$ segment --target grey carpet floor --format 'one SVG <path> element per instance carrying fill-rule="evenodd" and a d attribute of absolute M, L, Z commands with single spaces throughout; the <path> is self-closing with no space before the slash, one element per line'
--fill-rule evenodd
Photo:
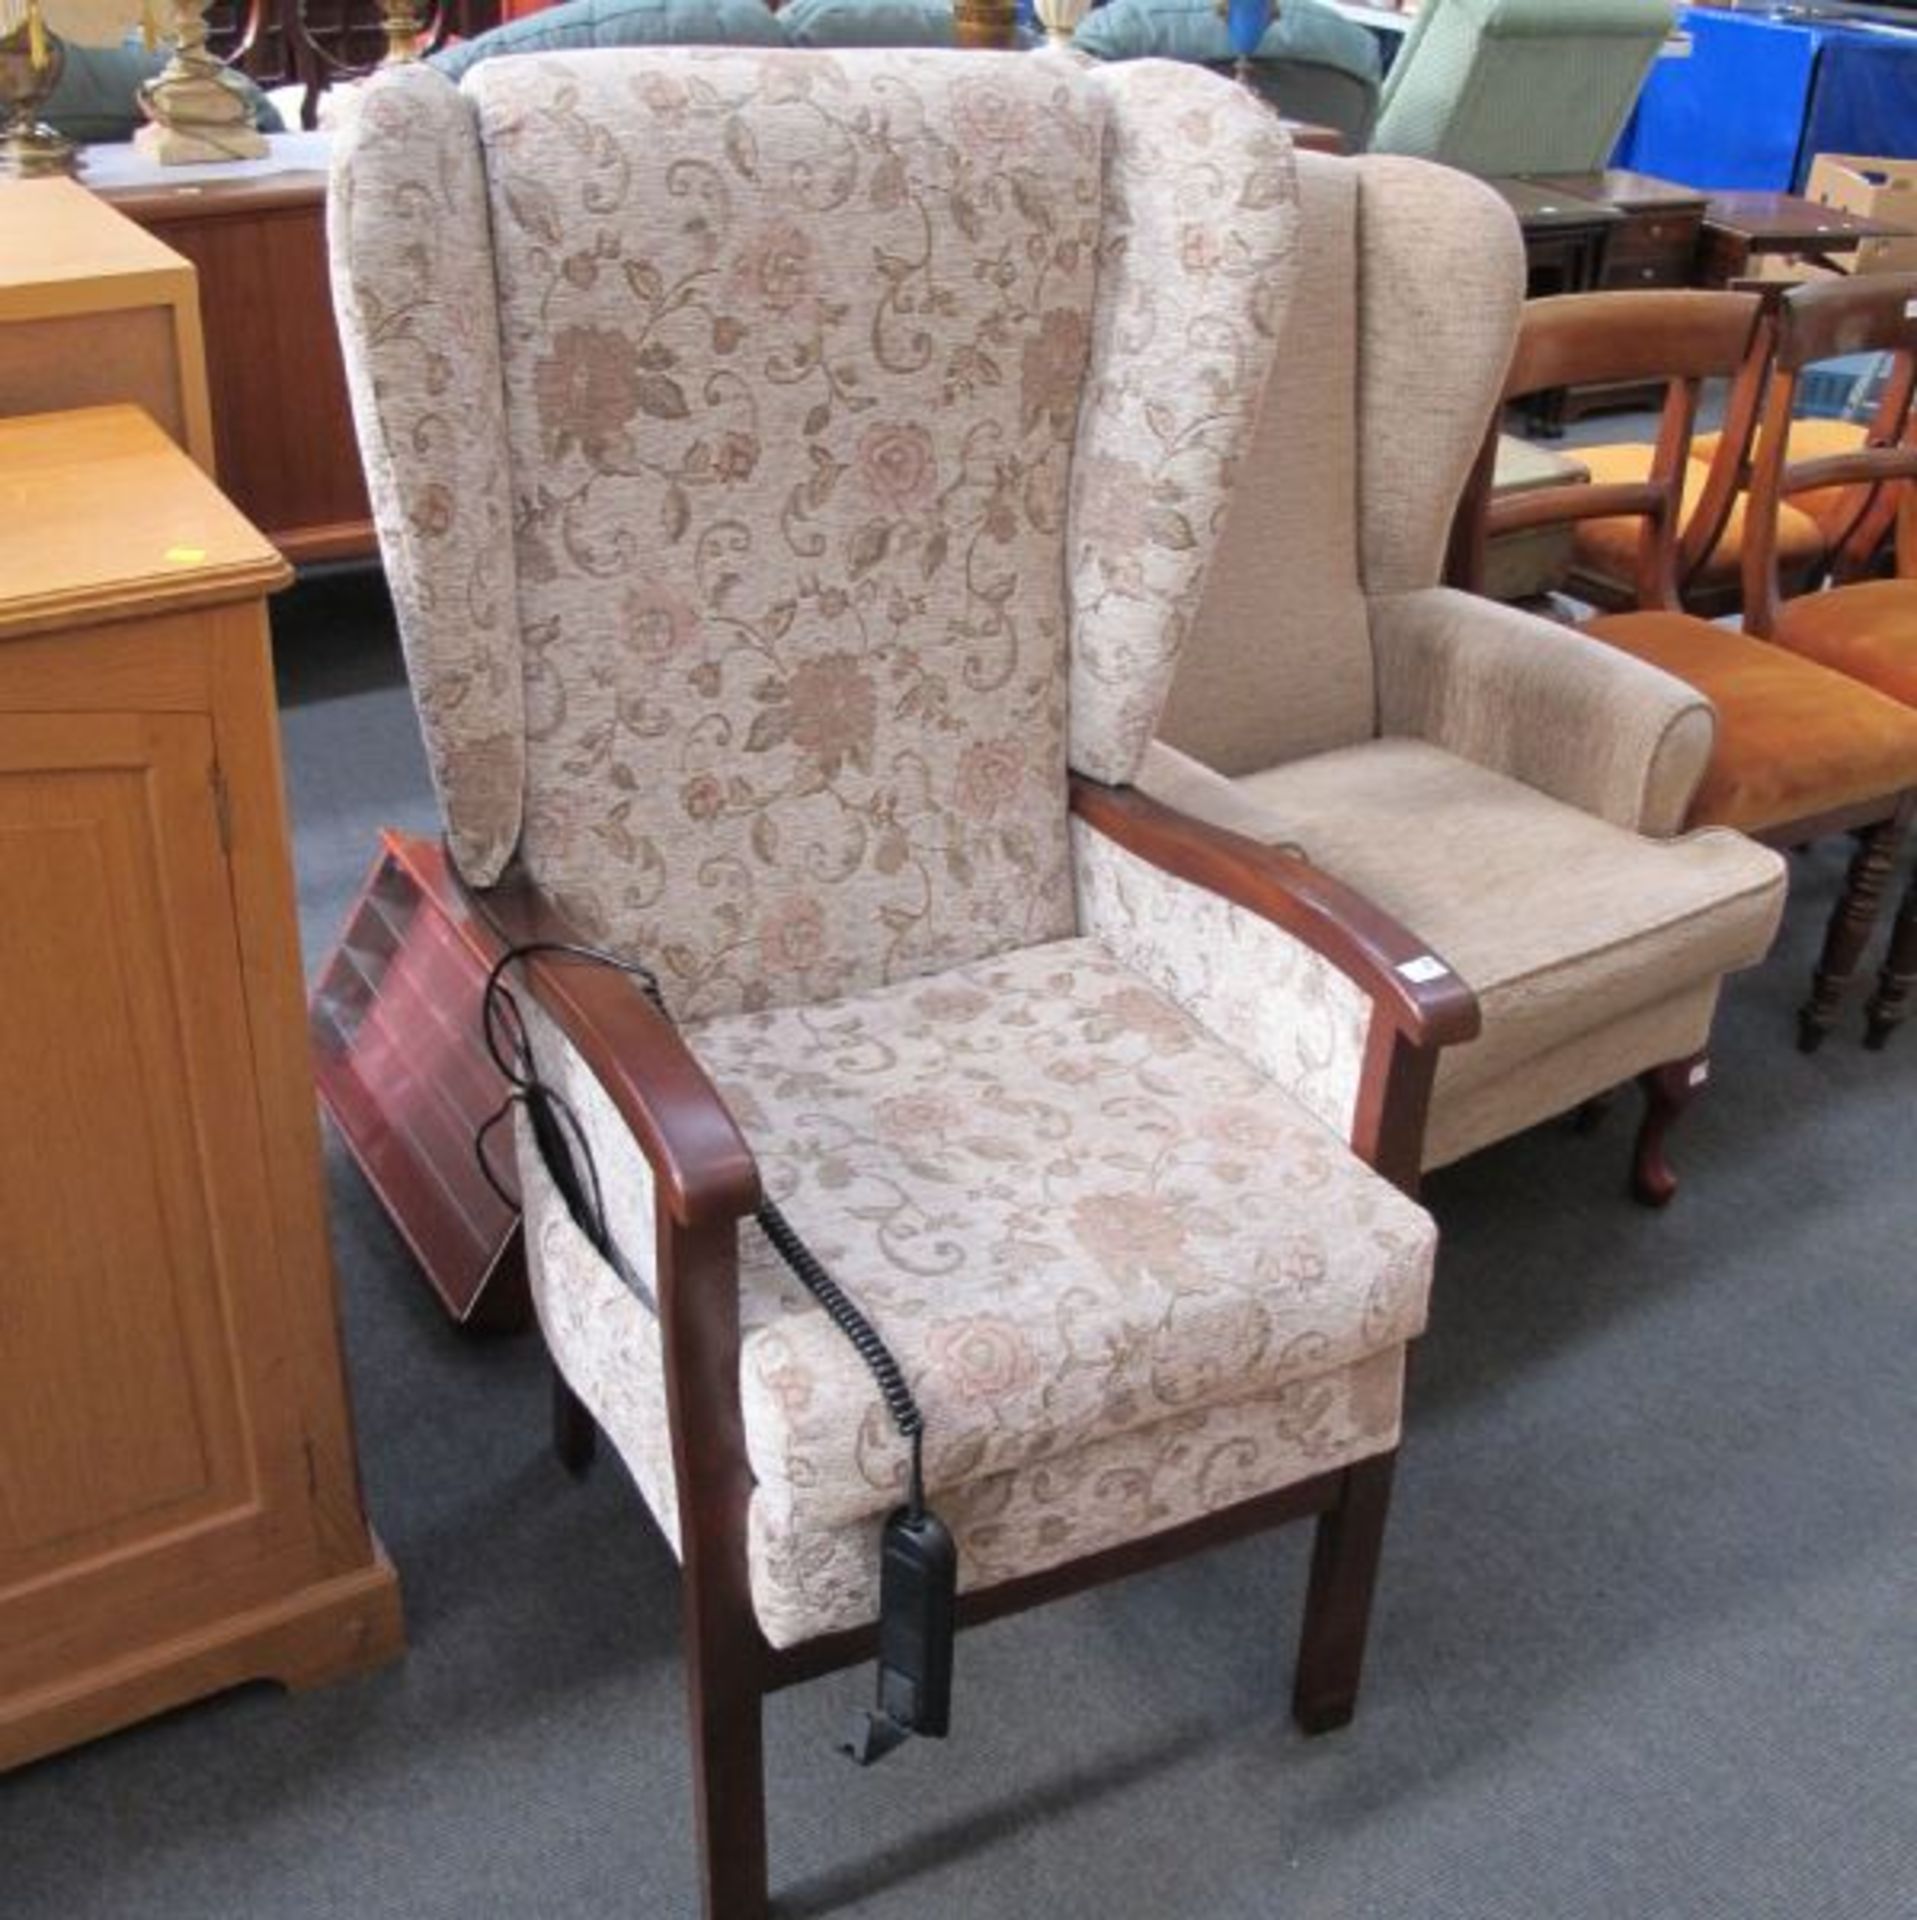
<path fill-rule="evenodd" d="M 1798 859 L 1786 936 L 1770 965 L 1734 984 L 1721 1021 L 1716 1084 L 1677 1137 L 1687 1187 L 1668 1216 L 1642 1213 L 1622 1196 L 1630 1113 L 1588 1139 L 1553 1125 L 1480 1155 L 1429 1183 L 1445 1237 L 1432 1331 L 1421 1345 L 1364 1703 L 1352 1729 L 1308 1743 L 1284 1710 L 1307 1540 L 1297 1532 L 1252 1542 L 967 1636 L 961 1644 L 955 1737 L 858 1774 L 829 1745 L 870 1678 L 850 1673 L 782 1695 L 768 1711 L 773 1876 L 782 1915 L 1614 1920 L 1616 1916 L 1910 1920 L 1917 1893 L 1917 1030 L 1883 1057 L 1862 1051 L 1853 1024 L 1813 1059 L 1792 1050 L 1790 1021 L 1841 866 L 1830 848 Z M 208 1920 L 208 1916 L 688 1916 L 694 1900 L 672 1560 L 615 1469 L 575 1488 L 545 1452 L 544 1377 L 536 1344 L 463 1339 L 438 1317 L 357 1176 L 335 1150 L 328 1165 L 368 1500 L 404 1579 L 411 1652 L 391 1670 L 301 1698 L 248 1688 L 0 1780 L 0 1914 L 14 1920 Z M 429 827 L 433 806 L 377 589 L 350 574 L 304 587 L 279 617 L 284 710 L 308 960 L 333 935 L 381 822 Z"/>

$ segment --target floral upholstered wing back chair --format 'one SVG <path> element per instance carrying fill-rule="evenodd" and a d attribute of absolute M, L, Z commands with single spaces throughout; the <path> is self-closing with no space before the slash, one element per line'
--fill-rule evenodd
<path fill-rule="evenodd" d="M 705 1903 L 728 1918 L 764 1911 L 762 1695 L 870 1651 L 881 1517 L 899 1501 L 908 1455 L 860 1361 L 749 1219 L 769 1194 L 892 1346 L 926 1416 L 926 1478 L 959 1549 L 962 1617 L 980 1619 L 1256 1525 L 1320 1516 L 1295 1709 L 1314 1728 L 1350 1714 L 1399 1418 L 1403 1351 L 1424 1317 L 1433 1229 L 1390 1178 L 1413 1172 L 1436 1046 L 1473 1027 L 1470 997 L 1392 926 L 1297 861 L 1190 823 L 1133 791 L 1299 278 L 1301 222 L 1289 145 L 1265 111 L 1211 75 L 1152 63 L 1099 72 L 1048 57 L 676 51 L 491 61 L 463 87 L 408 69 L 376 82 L 334 176 L 334 281 L 385 555 L 453 855 L 482 916 L 517 939 L 583 936 L 657 969 L 672 1025 L 623 977 L 545 953 L 524 974 L 533 1053 L 588 1137 L 612 1244 L 588 1242 L 524 1130 L 519 1154 L 536 1303 L 560 1376 L 563 1450 L 582 1464 L 595 1426 L 610 1436 L 682 1561 Z"/>

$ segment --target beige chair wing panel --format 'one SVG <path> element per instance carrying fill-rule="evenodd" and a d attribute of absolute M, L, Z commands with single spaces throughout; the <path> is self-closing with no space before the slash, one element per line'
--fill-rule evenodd
<path fill-rule="evenodd" d="M 1069 569 L 1072 612 L 1071 759 L 1074 768 L 1111 784 L 1130 782 L 1157 727 L 1294 296 L 1299 289 L 1300 216 L 1294 155 L 1274 116 L 1244 91 L 1189 65 L 1142 60 L 1099 69 L 1093 79 L 1107 103 L 1104 212 L 1090 382 L 1080 417 L 1071 505 Z"/>
<path fill-rule="evenodd" d="M 1382 733 L 1426 741 L 1490 771 L 1501 773 L 1620 827 L 1660 837 L 1679 832 L 1712 753 L 1716 719 L 1706 699 L 1677 679 L 1548 620 L 1451 590 L 1438 588 L 1372 600 Z"/>
<path fill-rule="evenodd" d="M 451 849 L 464 877 L 482 886 L 497 878 L 520 838 L 525 720 L 496 292 L 483 165 L 471 110 L 449 81 L 416 64 L 384 72 L 369 85 L 360 112 L 335 149 L 328 221 L 333 287 L 353 409 L 389 584 Z"/>
<path fill-rule="evenodd" d="M 1372 595 L 1404 592 L 1438 582 L 1455 508 L 1485 432 L 1515 341 L 1524 287 L 1524 256 L 1516 220 L 1507 205 L 1485 184 L 1448 168 L 1417 160 L 1375 155 L 1360 161 L 1360 351 L 1359 398 L 1361 565 L 1364 589 Z"/>
<path fill-rule="evenodd" d="M 1358 559 L 1357 339 L 1359 168 L 1346 159 L 1302 151 L 1297 157 L 1302 227 L 1298 258 L 1303 295 L 1290 306 L 1277 355 L 1159 730 L 1159 737 L 1226 775 L 1253 773 L 1281 759 L 1356 743 L 1375 731 L 1375 688 Z"/>
<path fill-rule="evenodd" d="M 1181 880 L 1114 844 L 1081 819 L 1072 825 L 1081 925 L 1116 957 L 1258 1067 L 1345 1142 L 1353 1139 L 1373 1008 L 1366 992 L 1322 955 L 1280 926 L 1193 883 Z"/>

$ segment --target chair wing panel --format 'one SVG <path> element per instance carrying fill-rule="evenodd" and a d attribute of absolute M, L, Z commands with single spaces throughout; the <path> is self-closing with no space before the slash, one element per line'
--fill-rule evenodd
<path fill-rule="evenodd" d="M 1119 785 L 1134 778 L 1162 712 L 1225 516 L 1235 474 L 1252 434 L 1286 314 L 1301 282 L 1299 191 L 1291 147 L 1272 115 L 1242 91 L 1189 66 L 1143 61 L 1100 70 L 1093 76 L 1108 103 L 1103 219 L 1090 383 L 1080 417 L 1071 506 L 1069 560 L 1072 608 L 1071 761 L 1080 772 Z"/>
<path fill-rule="evenodd" d="M 389 583 L 452 852 L 467 881 L 484 886 L 498 877 L 519 839 L 524 775 L 524 703 L 494 272 L 482 157 L 470 109 L 449 81 L 416 64 L 378 75 L 335 153 L 328 220 L 332 278 L 353 409 Z"/>
<path fill-rule="evenodd" d="M 1365 590 L 1373 595 L 1433 586 L 1438 582 L 1453 514 L 1483 437 L 1516 336 L 1524 288 L 1523 250 L 1515 218 L 1492 189 L 1456 171 L 1419 161 L 1377 156 L 1360 161 L 1360 559 Z"/>

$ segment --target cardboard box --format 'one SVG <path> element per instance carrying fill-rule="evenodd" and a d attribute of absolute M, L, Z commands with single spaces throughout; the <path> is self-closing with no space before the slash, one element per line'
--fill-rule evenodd
<path fill-rule="evenodd" d="M 1815 157 L 1806 186 L 1806 197 L 1831 207 L 1912 229 L 1910 238 L 1865 240 L 1853 254 L 1839 258 L 1848 272 L 1917 271 L 1917 160 L 1840 154 L 1822 154 Z"/>
<path fill-rule="evenodd" d="M 1865 270 L 1855 266 L 1853 256 L 1832 256 L 1813 259 L 1798 255 L 1776 254 L 1760 254 L 1750 261 L 1745 272 L 1735 284 L 1746 287 L 1758 282 L 1797 285 L 1844 279 L 1850 272 Z"/>

